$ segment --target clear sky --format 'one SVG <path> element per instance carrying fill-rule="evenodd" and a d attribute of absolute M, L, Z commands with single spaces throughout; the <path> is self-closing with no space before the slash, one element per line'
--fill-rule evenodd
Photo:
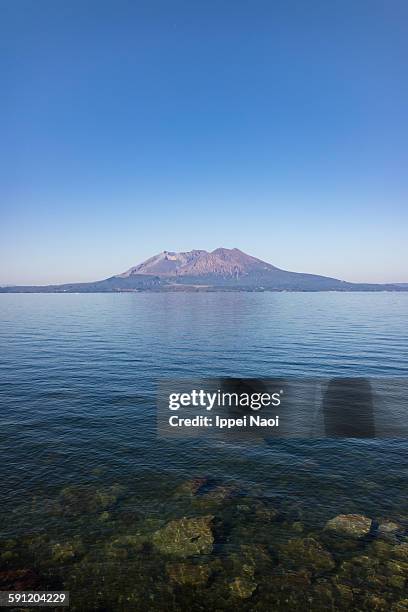
<path fill-rule="evenodd" d="M 14 284 L 96 280 L 120 272 L 162 250 L 211 249 L 234 246 L 286 269 L 331 275 L 348 280 L 408 282 L 408 2 L 404 0 L 39 0 L 2 0 L 0 27 L 1 86 L 0 191 L 0 284 Z"/>

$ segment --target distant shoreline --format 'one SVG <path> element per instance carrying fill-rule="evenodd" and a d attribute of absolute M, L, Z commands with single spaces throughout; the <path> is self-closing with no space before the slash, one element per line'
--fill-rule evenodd
<path fill-rule="evenodd" d="M 408 293 L 408 284 L 407 286 L 398 288 L 383 288 L 375 289 L 371 288 L 365 289 L 360 288 L 352 289 L 272 289 L 249 288 L 247 289 L 213 287 L 203 288 L 189 286 L 185 287 L 175 288 L 119 290 L 64 290 L 32 289 L 14 288 L 10 287 L 6 288 L 0 287 L 0 294 L 52 294 L 57 295 L 78 294 L 166 294 L 170 293 L 175 294 L 196 293 L 377 293 Z"/>
<path fill-rule="evenodd" d="M 211 252 L 196 249 L 191 251 L 178 253 L 170 251 L 164 251 L 131 268 L 120 274 L 92 282 L 78 282 L 42 285 L 17 285 L 0 287 L 0 293 L 90 293 L 191 292 L 323 292 L 331 291 L 342 292 L 399 292 L 408 291 L 408 283 L 355 283 L 321 275 L 284 270 L 250 255 L 237 248 L 229 249 L 221 247 Z"/>

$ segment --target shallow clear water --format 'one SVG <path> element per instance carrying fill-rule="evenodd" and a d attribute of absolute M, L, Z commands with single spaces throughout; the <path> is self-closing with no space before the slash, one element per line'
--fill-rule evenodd
<path fill-rule="evenodd" d="M 398 543 L 404 542 L 408 513 L 406 502 L 408 479 L 408 443 L 404 440 L 275 440 L 272 445 L 204 440 L 167 441 L 156 437 L 155 400 L 158 378 L 209 377 L 334 376 L 405 377 L 408 370 L 408 294 L 378 293 L 186 293 L 182 294 L 24 294 L 0 296 L 1 507 L 4 572 L 31 571 L 42 586 L 63 587 L 90 596 L 86 605 L 73 601 L 74 609 L 146 609 L 199 609 L 216 605 L 221 609 L 285 609 L 283 601 L 273 599 L 261 577 L 287 567 L 279 546 L 289 538 L 320 534 L 327 520 L 339 514 L 359 513 L 378 521 L 391 519 L 402 525 Z M 215 516 L 214 545 L 211 553 L 191 556 L 193 565 L 204 560 L 211 569 L 209 581 L 198 586 L 170 580 L 172 557 L 152 546 L 152 535 L 172 520 L 202 514 Z M 234 593 L 234 553 L 249 542 L 265 546 L 272 568 L 256 569 L 252 582 L 257 585 L 249 595 Z M 333 595 L 333 572 L 340 571 L 343 553 L 333 549 L 336 567 L 326 574 L 290 566 L 290 575 L 309 571 L 308 586 L 292 588 L 315 593 L 319 580 L 329 581 L 335 608 L 346 609 L 346 604 Z M 244 504 L 276 509 L 278 519 L 270 524 L 243 519 L 246 509 L 238 510 Z M 177 487 L 193 477 L 205 477 L 204 494 L 186 498 L 177 494 Z M 402 599 L 401 587 L 367 587 L 367 597 L 385 590 L 385 605 Z M 220 503 L 206 500 L 205 491 L 227 486 L 232 490 Z M 141 547 L 117 539 L 148 533 Z M 292 609 L 303 609 L 309 596 L 298 594 Z M 327 606 L 318 591 L 312 609 Z M 371 541 L 360 541 L 358 547 L 373 546 Z M 359 598 L 355 609 L 365 609 Z"/>

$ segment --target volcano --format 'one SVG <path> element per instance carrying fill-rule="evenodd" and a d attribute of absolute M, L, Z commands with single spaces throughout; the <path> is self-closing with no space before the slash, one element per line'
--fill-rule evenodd
<path fill-rule="evenodd" d="M 212 275 L 217 277 L 238 279 L 243 276 L 259 271 L 272 271 L 278 269 L 273 266 L 243 252 L 236 248 L 232 249 L 218 248 L 211 252 L 196 250 L 178 253 L 165 251 L 130 269 L 120 276 L 126 278 L 136 274 L 150 274 L 167 277 L 188 276 L 195 277 Z"/>
<path fill-rule="evenodd" d="M 352 283 L 334 278 L 319 275 L 286 271 L 245 253 L 237 248 L 218 248 L 210 252 L 203 250 L 194 250 L 186 252 L 164 251 L 152 257 L 120 274 L 98 281 L 86 283 L 75 283 L 59 285 L 1 287 L 0 292 L 115 292 L 164 291 L 408 291 L 408 285 Z"/>

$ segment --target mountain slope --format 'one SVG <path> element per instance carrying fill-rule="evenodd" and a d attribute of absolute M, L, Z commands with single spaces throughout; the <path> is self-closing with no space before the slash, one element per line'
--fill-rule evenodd
<path fill-rule="evenodd" d="M 211 252 L 203 250 L 194 250 L 180 253 L 164 251 L 122 273 L 104 280 L 87 283 L 74 283 L 61 285 L 1 287 L 0 292 L 115 292 L 138 291 L 189 291 L 196 290 L 275 291 L 408 291 L 408 285 L 391 285 L 352 283 L 324 276 L 286 271 L 236 249 L 218 248 Z"/>
<path fill-rule="evenodd" d="M 209 275 L 238 278 L 243 275 L 258 271 L 270 271 L 278 269 L 271 265 L 244 253 L 238 249 L 231 249 L 219 248 L 211 252 L 200 250 L 195 250 L 188 252 L 177 253 L 165 251 L 128 270 L 120 277 L 129 277 L 135 274 L 153 274 L 161 276 L 198 276 Z"/>
<path fill-rule="evenodd" d="M 179 253 L 164 251 L 153 257 L 121 274 L 119 278 L 131 278 L 135 275 L 153 274 L 157 276 L 168 286 L 204 286 L 228 289 L 255 290 L 290 290 L 309 291 L 332 290 L 344 291 L 361 290 L 383 290 L 390 286 L 349 283 L 333 278 L 310 274 L 290 272 L 278 268 L 268 263 L 247 254 L 236 248 L 232 249 L 218 248 L 211 252 L 200 250 Z"/>

